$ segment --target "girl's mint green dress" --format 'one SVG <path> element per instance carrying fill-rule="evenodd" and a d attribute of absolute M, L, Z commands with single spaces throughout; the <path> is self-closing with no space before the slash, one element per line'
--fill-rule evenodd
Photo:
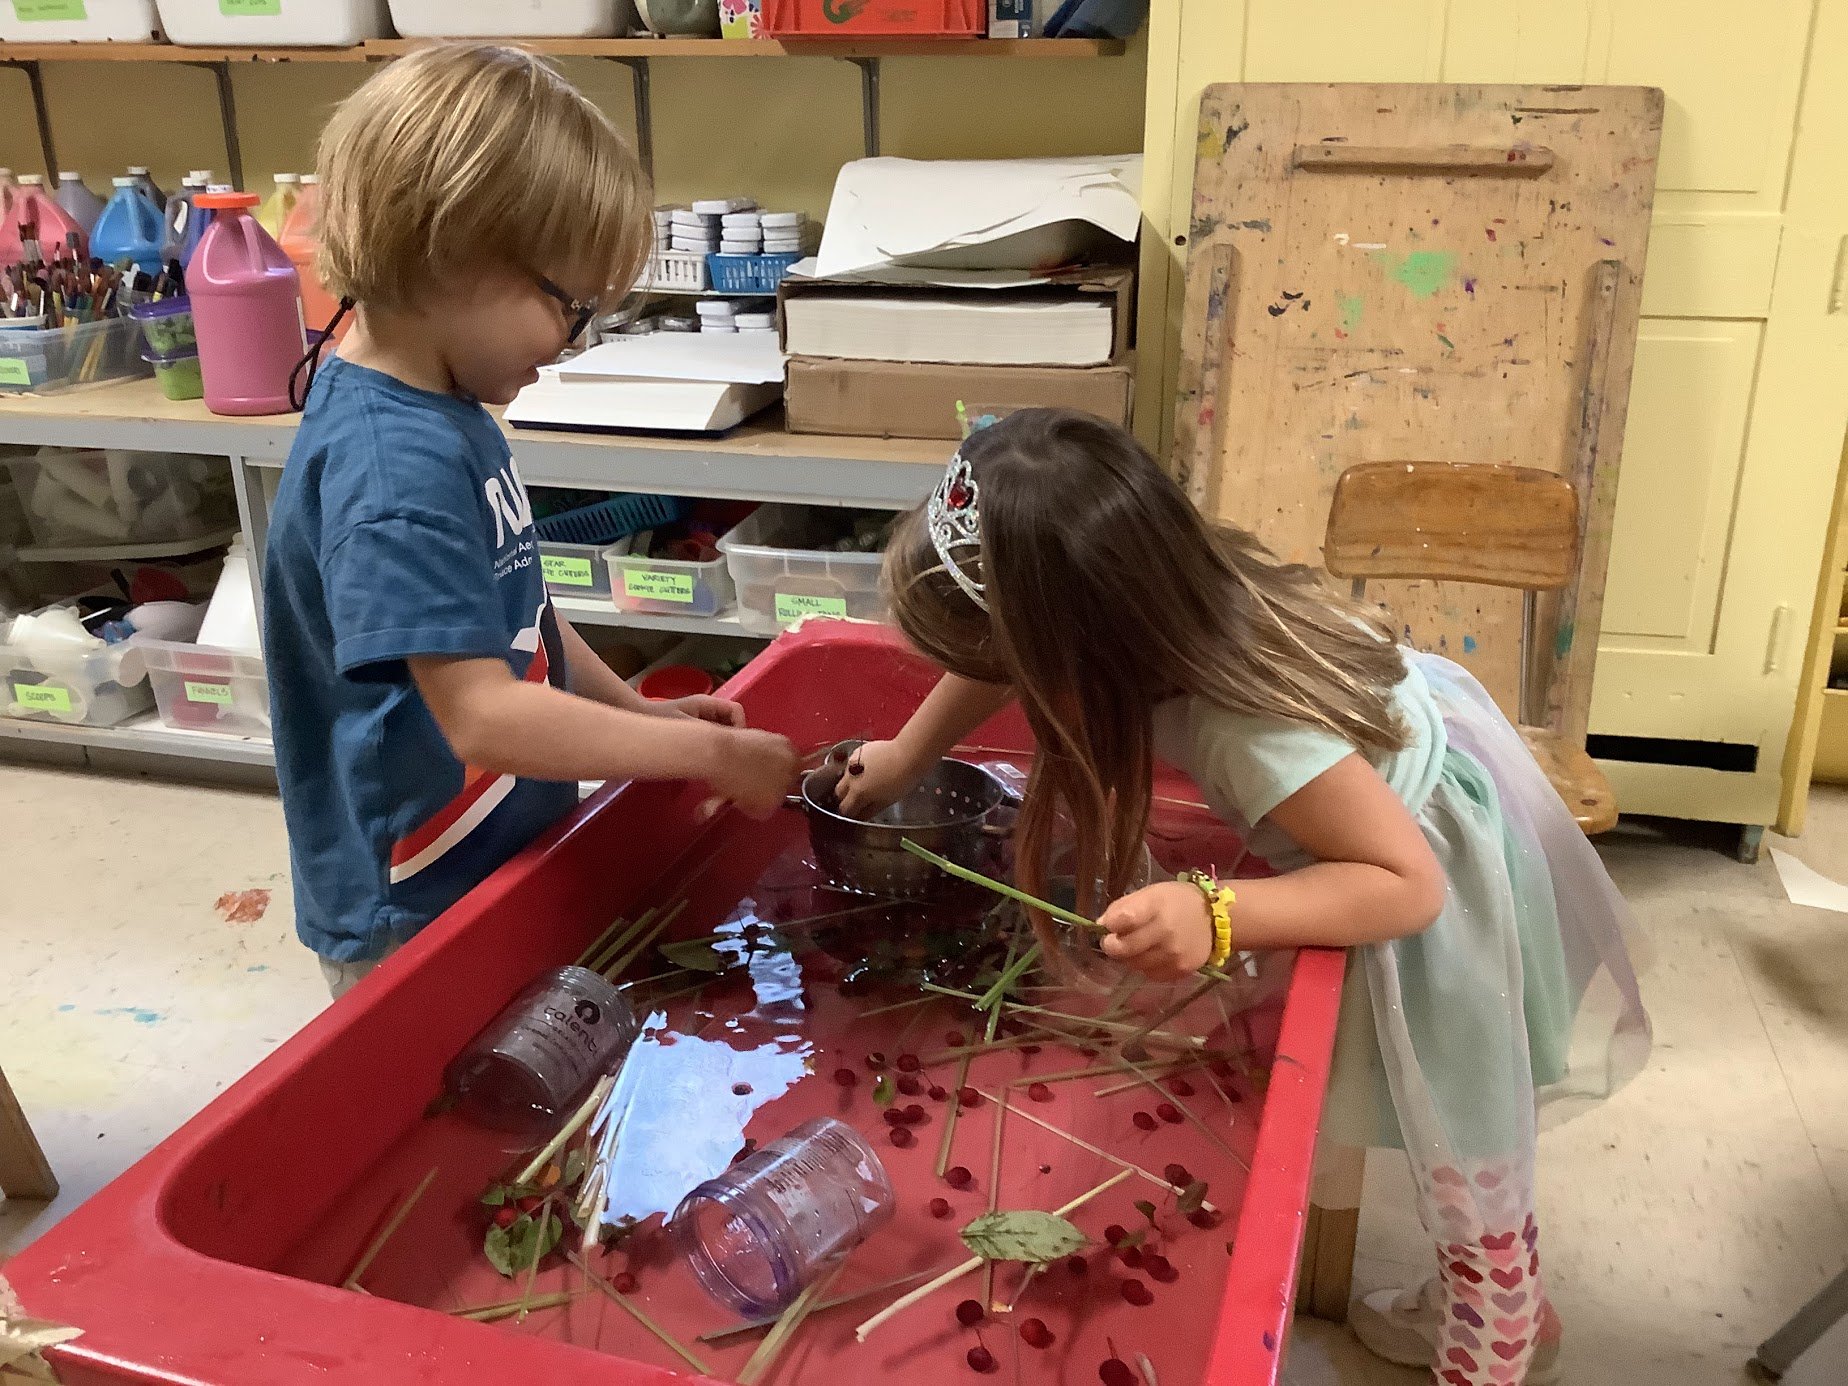
<path fill-rule="evenodd" d="M 1449 877 L 1449 897 L 1437 920 L 1419 935 L 1351 949 L 1323 1135 L 1344 1145 L 1403 1147 L 1413 1164 L 1426 1225 L 1440 1243 L 1497 1245 L 1510 1232 L 1530 1237 L 1536 1121 L 1606 1097 L 1641 1068 L 1649 1049 L 1649 1029 L 1627 943 L 1634 927 L 1601 862 L 1514 730 L 1473 677 L 1448 660 L 1407 651 L 1407 671 L 1393 698 L 1411 741 L 1375 766 L 1417 821 Z M 1265 815 L 1355 749 L 1319 729 L 1236 714 L 1196 699 L 1178 699 L 1157 709 L 1156 750 L 1162 759 L 1189 774 L 1218 815 L 1247 832 L 1248 856 L 1235 875 L 1290 871 L 1310 861 Z"/>

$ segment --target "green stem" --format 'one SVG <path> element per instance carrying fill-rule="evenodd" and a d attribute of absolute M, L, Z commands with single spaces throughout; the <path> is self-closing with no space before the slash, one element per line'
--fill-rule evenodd
<path fill-rule="evenodd" d="M 1096 931 L 1102 928 L 1096 921 L 1046 901 L 933 853 L 907 838 L 900 843 L 904 849 L 957 878 L 976 884 L 1066 923 Z"/>

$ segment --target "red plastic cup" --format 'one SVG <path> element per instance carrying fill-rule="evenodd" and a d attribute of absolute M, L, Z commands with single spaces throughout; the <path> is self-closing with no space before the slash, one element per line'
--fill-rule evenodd
<path fill-rule="evenodd" d="M 638 685 L 638 691 L 649 700 L 666 701 L 712 693 L 715 687 L 713 677 L 704 670 L 688 665 L 668 665 L 660 668 L 645 676 Z"/>

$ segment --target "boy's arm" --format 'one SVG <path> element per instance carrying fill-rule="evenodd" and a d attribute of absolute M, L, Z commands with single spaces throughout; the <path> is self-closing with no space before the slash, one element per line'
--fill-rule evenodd
<path fill-rule="evenodd" d="M 571 692 L 610 707 L 656 717 L 689 717 L 739 728 L 746 726 L 744 709 L 735 702 L 706 694 L 659 702 L 644 697 L 611 669 L 562 615 L 555 613 L 571 679 Z"/>
<path fill-rule="evenodd" d="M 607 706 L 545 685 L 518 680 L 502 659 L 415 656 L 406 660 L 413 680 L 458 759 L 480 770 L 546 780 L 701 779 L 753 817 L 768 817 L 796 785 L 799 758 L 787 739 L 767 732 L 735 729 L 690 717 L 661 718 L 642 711 Z"/>

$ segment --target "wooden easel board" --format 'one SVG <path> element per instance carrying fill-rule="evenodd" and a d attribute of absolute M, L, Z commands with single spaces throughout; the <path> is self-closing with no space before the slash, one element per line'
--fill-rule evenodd
<path fill-rule="evenodd" d="M 1639 87 L 1221 84 L 1206 89 L 1199 124 L 1176 433 L 1176 470 L 1206 513 L 1251 530 L 1287 559 L 1318 565 L 1332 487 L 1344 469 L 1362 461 L 1500 462 L 1543 468 L 1573 477 L 1587 516 L 1582 582 L 1546 607 L 1541 635 L 1559 652 L 1566 725 L 1584 735 L 1662 118 L 1661 92 Z M 1378 583 L 1368 593 L 1390 607 L 1412 642 L 1469 663 L 1511 712 L 1519 674 L 1520 595 L 1471 585 Z"/>

